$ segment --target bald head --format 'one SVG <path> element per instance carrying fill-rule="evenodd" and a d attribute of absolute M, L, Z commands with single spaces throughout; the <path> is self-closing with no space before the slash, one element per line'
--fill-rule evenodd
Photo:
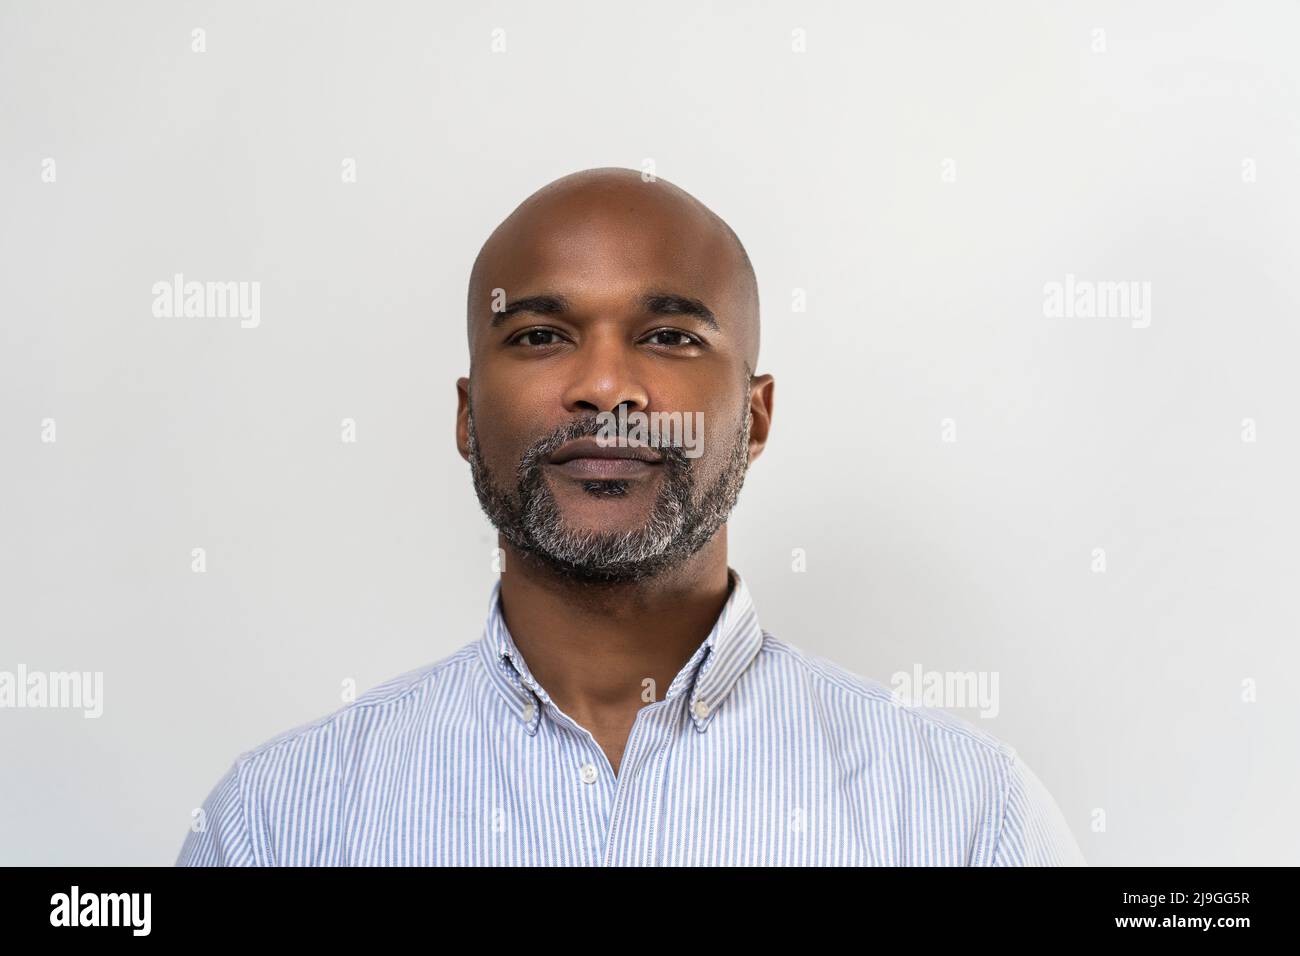
<path fill-rule="evenodd" d="M 727 335 L 733 337 L 750 370 L 756 366 L 760 338 L 758 288 L 752 264 L 738 236 L 724 220 L 689 193 L 662 179 L 646 182 L 637 170 L 610 167 L 585 170 L 559 178 L 530 195 L 492 232 L 476 258 L 470 276 L 467 300 L 467 327 L 472 363 L 477 337 L 490 327 L 492 315 L 542 281 L 554 282 L 557 274 L 573 282 L 627 283 L 630 290 L 639 275 L 642 292 L 656 289 L 678 294 L 682 288 L 709 289 L 712 302 L 704 303 Z"/>

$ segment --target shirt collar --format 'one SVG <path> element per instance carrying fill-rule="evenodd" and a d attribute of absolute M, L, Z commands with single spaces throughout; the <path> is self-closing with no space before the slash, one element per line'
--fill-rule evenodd
<path fill-rule="evenodd" d="M 676 699 L 685 693 L 689 695 L 688 711 L 698 732 L 705 731 L 724 700 L 762 647 L 763 635 L 749 590 L 738 572 L 728 567 L 733 589 L 709 634 L 670 684 L 663 699 Z M 506 626 L 500 607 L 500 579 L 491 589 L 487 619 L 479 647 L 491 683 L 507 701 L 529 735 L 536 735 L 544 706 L 552 703 L 550 697 L 532 675 Z"/>

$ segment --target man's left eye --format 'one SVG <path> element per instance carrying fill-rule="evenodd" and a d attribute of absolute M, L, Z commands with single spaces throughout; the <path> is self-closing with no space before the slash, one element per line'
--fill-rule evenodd
<path fill-rule="evenodd" d="M 675 337 L 679 337 L 680 341 L 669 341 L 656 343 L 656 344 L 681 346 L 682 345 L 698 345 L 699 341 L 693 336 L 680 330 L 672 329 L 662 329 L 652 333 L 648 339 L 652 340 L 661 336 Z"/>

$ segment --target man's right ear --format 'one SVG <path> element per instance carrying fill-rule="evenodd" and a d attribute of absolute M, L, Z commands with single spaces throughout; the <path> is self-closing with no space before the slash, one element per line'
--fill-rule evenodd
<path fill-rule="evenodd" d="M 470 380 L 466 377 L 460 377 L 456 383 L 457 390 L 456 441 L 458 450 L 462 458 L 469 462 L 469 426 L 468 422 L 469 400 L 468 389 Z"/>

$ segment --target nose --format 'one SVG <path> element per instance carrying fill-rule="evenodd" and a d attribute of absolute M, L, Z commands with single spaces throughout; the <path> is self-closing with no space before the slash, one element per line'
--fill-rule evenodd
<path fill-rule="evenodd" d="M 601 340 L 589 339 L 566 368 L 570 378 L 563 391 L 563 401 L 566 411 L 579 416 L 608 411 L 615 413 L 620 405 L 627 405 L 627 411 L 645 411 L 649 403 L 648 390 L 637 368 L 631 348 L 620 341 L 618 335 L 610 335 Z"/>

